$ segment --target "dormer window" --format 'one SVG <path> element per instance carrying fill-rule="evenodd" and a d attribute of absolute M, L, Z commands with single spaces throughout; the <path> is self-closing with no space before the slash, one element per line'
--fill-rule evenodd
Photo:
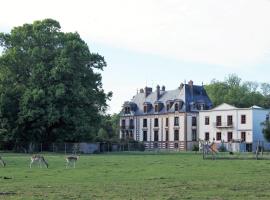
<path fill-rule="evenodd" d="M 144 108 L 144 113 L 147 113 L 147 105 L 145 105 Z"/>
<path fill-rule="evenodd" d="M 125 107 L 125 114 L 130 114 L 130 107 Z"/>
<path fill-rule="evenodd" d="M 158 106 L 159 107 L 160 106 L 156 105 L 155 106 L 155 112 L 158 112 L 159 110 Z"/>
<path fill-rule="evenodd" d="M 170 104 L 167 104 L 166 109 L 168 112 L 170 109 Z"/>
<path fill-rule="evenodd" d="M 177 102 L 175 105 L 175 111 L 179 111 L 179 104 Z"/>

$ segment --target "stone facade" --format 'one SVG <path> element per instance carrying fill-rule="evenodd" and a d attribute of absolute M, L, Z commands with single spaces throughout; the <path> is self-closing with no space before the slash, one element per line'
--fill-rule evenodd
<path fill-rule="evenodd" d="M 120 138 L 131 138 L 137 141 L 143 141 L 146 148 L 172 149 L 181 150 L 190 150 L 198 140 L 198 118 L 200 110 L 207 110 L 212 108 L 212 104 L 203 86 L 193 85 L 192 80 L 187 84 L 181 84 L 177 89 L 166 91 L 164 85 L 161 89 L 158 85 L 156 91 L 152 92 L 152 88 L 146 87 L 133 97 L 132 100 L 124 103 L 120 119 Z"/>

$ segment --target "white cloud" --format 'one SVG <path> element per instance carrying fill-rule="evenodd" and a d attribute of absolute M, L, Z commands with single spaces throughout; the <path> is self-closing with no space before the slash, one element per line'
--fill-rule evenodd
<path fill-rule="evenodd" d="M 73 32 L 78 31 L 85 40 L 99 42 L 133 50 L 175 58 L 181 61 L 201 62 L 203 63 L 223 65 L 229 67 L 252 65 L 263 62 L 270 48 L 270 2 L 266 0 L 168 0 L 95 0 L 57 1 L 51 0 L 41 1 L 29 0 L 23 1 L 9 0 L 1 3 L 0 23 L 2 29 L 27 22 L 48 17 L 57 19 L 61 24 L 64 30 Z"/>

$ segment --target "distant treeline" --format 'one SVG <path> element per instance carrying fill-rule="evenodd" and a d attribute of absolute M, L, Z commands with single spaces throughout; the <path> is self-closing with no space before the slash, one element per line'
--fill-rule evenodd
<path fill-rule="evenodd" d="M 261 83 L 254 81 L 242 81 L 241 78 L 234 74 L 230 74 L 223 80 L 225 81 L 212 80 L 210 84 L 204 86 L 215 107 L 216 106 L 223 103 L 227 103 L 241 108 L 250 107 L 256 105 L 265 108 L 270 108 L 270 83 Z"/>

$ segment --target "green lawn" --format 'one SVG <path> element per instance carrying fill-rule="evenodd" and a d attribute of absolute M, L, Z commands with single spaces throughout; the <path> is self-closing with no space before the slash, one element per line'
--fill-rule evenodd
<path fill-rule="evenodd" d="M 49 169 L 44 168 L 40 169 L 35 166 L 31 169 L 29 167 L 30 156 L 22 154 L 1 154 L 7 163 L 6 168 L 0 167 L 0 199 L 113 199 L 217 199 L 270 199 L 270 160 L 203 160 L 201 155 L 196 155 L 192 153 L 180 153 L 162 154 L 138 153 L 136 154 L 115 154 L 99 155 L 81 156 L 77 164 L 76 169 L 65 169 L 64 155 L 56 155 L 50 154 L 45 156 L 49 163 Z M 11 194 L 3 193 L 10 192 Z"/>

